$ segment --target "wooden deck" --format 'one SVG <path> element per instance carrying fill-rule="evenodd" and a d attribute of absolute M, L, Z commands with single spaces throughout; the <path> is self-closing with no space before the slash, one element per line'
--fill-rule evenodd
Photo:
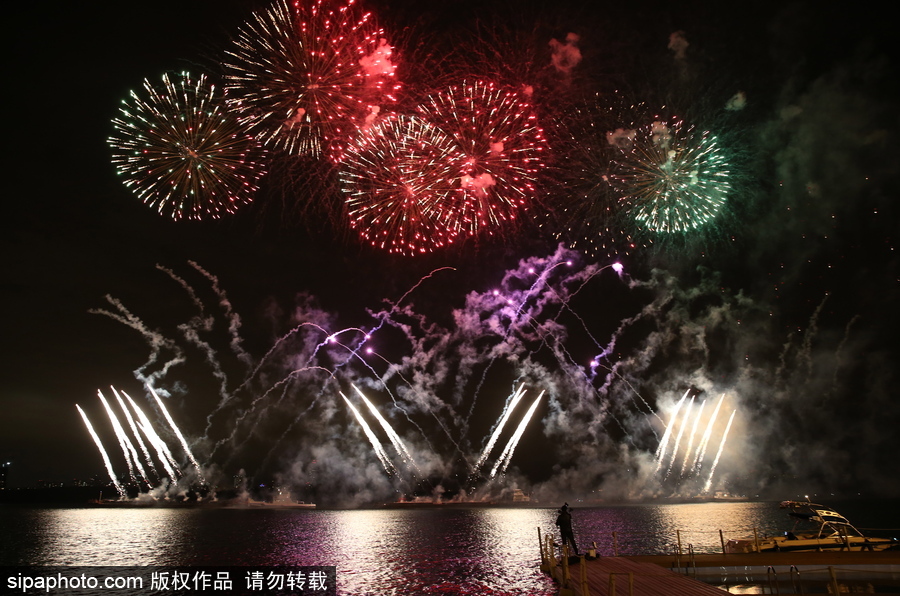
<path fill-rule="evenodd" d="M 564 578 L 564 566 L 560 561 L 546 559 L 542 568 L 556 580 L 560 587 L 560 596 L 625 596 L 631 594 L 635 596 L 722 596 L 725 591 L 672 570 L 677 567 L 763 568 L 770 566 L 801 566 L 855 568 L 870 566 L 887 566 L 900 569 L 900 551 L 889 552 L 769 553 L 696 555 L 692 558 L 687 556 L 661 555 L 606 557 L 574 563 L 568 566 L 568 580 Z"/>
<path fill-rule="evenodd" d="M 860 552 L 835 551 L 837 552 L 772 552 L 735 554 L 695 554 L 692 559 L 686 554 L 678 558 L 674 555 L 644 555 L 626 557 L 634 561 L 652 563 L 666 568 L 679 567 L 708 567 L 797 566 L 836 566 L 891 565 L 900 566 L 900 551 Z"/>
<path fill-rule="evenodd" d="M 602 557 L 594 560 L 586 561 L 583 566 L 579 563 L 568 566 L 568 582 L 563 577 L 564 565 L 558 564 L 551 574 L 560 586 L 560 596 L 626 596 L 630 594 L 644 596 L 722 596 L 727 592 L 694 579 L 649 562 L 638 562 L 625 557 Z"/>

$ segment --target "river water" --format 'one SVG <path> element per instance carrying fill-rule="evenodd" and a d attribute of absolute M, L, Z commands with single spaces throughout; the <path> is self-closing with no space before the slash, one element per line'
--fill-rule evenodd
<path fill-rule="evenodd" d="M 345 510 L 118 508 L 32 508 L 0 505 L 0 565 L 5 566 L 336 566 L 338 595 L 470 594 L 475 595 L 556 595 L 557 588 L 539 569 L 538 532 L 555 532 L 556 508 L 468 508 Z M 602 555 L 670 553 L 676 541 L 699 552 L 720 552 L 720 529 L 725 537 L 779 533 L 791 527 L 786 514 L 773 502 L 708 503 L 611 506 L 572 509 L 576 536 L 582 551 L 594 541 Z M 896 502 L 855 501 L 831 504 L 861 528 L 899 528 Z"/>

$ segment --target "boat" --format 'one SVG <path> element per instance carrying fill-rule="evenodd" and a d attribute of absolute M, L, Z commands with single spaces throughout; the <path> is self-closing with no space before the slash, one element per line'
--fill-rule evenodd
<path fill-rule="evenodd" d="M 788 510 L 788 515 L 795 520 L 794 527 L 780 536 L 764 537 L 755 536 L 728 540 L 725 545 L 725 553 L 828 551 L 879 551 L 900 549 L 897 539 L 865 536 L 843 516 L 829 507 L 807 501 L 783 501 L 779 507 Z"/>

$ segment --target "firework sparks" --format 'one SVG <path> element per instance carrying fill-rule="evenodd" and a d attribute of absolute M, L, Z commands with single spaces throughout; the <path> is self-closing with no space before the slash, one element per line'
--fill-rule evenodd
<path fill-rule="evenodd" d="M 537 196 L 538 177 L 544 168 L 547 144 L 531 105 L 516 92 L 483 82 L 451 86 L 446 92 L 432 95 L 419 106 L 419 114 L 440 128 L 454 140 L 465 159 L 456 174 L 457 197 L 451 211 L 453 229 L 469 235 L 498 232 L 517 223 L 517 219 L 530 208 Z"/>
<path fill-rule="evenodd" d="M 154 474 L 158 474 L 146 445 L 139 434 L 136 424 L 132 415 L 119 394 L 113 386 L 111 388 L 121 408 L 124 413 L 130 429 L 138 444 L 144 457 L 144 460 L 148 465 Z"/>
<path fill-rule="evenodd" d="M 111 407 L 103 395 L 99 390 L 98 395 L 109 417 L 123 453 L 128 468 L 130 480 L 135 483 L 137 482 L 134 471 L 135 466 L 142 477 L 149 485 L 149 480 L 138 458 L 136 450 L 124 430 Z"/>
<path fill-rule="evenodd" d="M 640 229 L 655 233 L 682 233 L 694 231 L 710 223 L 721 210 L 731 189 L 729 165 L 715 136 L 707 131 L 698 131 L 677 119 L 671 122 L 657 121 L 630 132 L 626 138 L 620 135 L 616 137 L 620 152 L 615 164 L 611 179 L 629 215 Z"/>
<path fill-rule="evenodd" d="M 193 465 L 201 482 L 204 482 L 200 466 L 189 447 L 188 443 L 177 426 L 160 398 L 152 387 L 148 387 L 165 418 L 174 432 L 180 443 L 186 455 Z"/>
<path fill-rule="evenodd" d="M 505 473 L 511 461 L 514 452 L 522 436 L 540 401 L 544 394 L 543 390 L 532 404 L 521 421 L 514 434 L 510 439 L 491 471 L 490 476 L 493 478 L 499 470 L 501 474 Z"/>
<path fill-rule="evenodd" d="M 523 384 L 515 391 L 511 399 L 505 407 L 500 419 L 490 438 L 481 455 L 474 466 L 476 472 L 482 466 L 489 456 L 505 425 L 511 415 L 513 410 L 516 406 L 525 392 Z"/>
<path fill-rule="evenodd" d="M 398 85 L 393 81 L 395 69 L 391 61 L 391 49 L 370 13 L 359 13 L 352 0 L 344 3 L 328 0 L 305 2 L 280 0 L 265 11 L 256 13 L 241 30 L 225 62 L 228 103 L 239 113 L 239 120 L 250 127 L 264 145 L 292 154 L 329 155 L 338 161 L 346 141 L 373 111 L 373 107 L 393 101 Z"/>
<path fill-rule="evenodd" d="M 176 471 L 179 467 L 173 456 L 165 443 L 159 436 L 153 428 L 146 414 L 137 405 L 129 395 L 123 391 L 122 393 L 138 417 L 139 421 L 139 427 L 156 451 L 157 457 L 162 464 L 172 482 L 176 482 L 178 477 Z"/>
<path fill-rule="evenodd" d="M 145 79 L 143 95 L 133 92 L 123 103 L 119 116 L 112 121 L 115 131 L 108 141 L 113 151 L 112 161 L 125 183 L 143 202 L 174 219 L 193 219 L 216 218 L 232 213 L 252 200 L 265 169 L 263 163 L 265 152 L 224 107 L 223 96 L 202 75 L 194 81 L 187 72 L 177 76 L 164 75 L 162 88 Z"/>
<path fill-rule="evenodd" d="M 397 433 L 375 407 L 356 385 L 352 385 L 354 389 L 378 421 L 387 435 L 392 444 L 400 456 L 414 468 L 419 471 L 414 459 Z"/>
<path fill-rule="evenodd" d="M 394 253 L 411 255 L 429 252 L 453 242 L 459 233 L 452 224 L 454 180 L 462 166 L 463 157 L 458 151 L 458 147 L 449 136 L 422 118 L 411 116 L 397 116 L 384 119 L 361 135 L 350 147 L 342 164 L 339 175 L 352 225 L 364 240 L 376 247 Z"/>
<path fill-rule="evenodd" d="M 366 435 L 383 467 L 388 474 L 396 473 L 396 469 L 388 457 L 383 447 L 363 417 L 344 394 L 340 393 L 346 404 L 350 409 Z"/>
<path fill-rule="evenodd" d="M 709 476 L 704 488 L 704 492 L 708 492 L 711 487 L 713 478 L 721 456 L 725 446 L 726 440 L 736 413 L 736 409 L 731 415 L 722 436 L 716 456 L 711 467 Z"/>
<path fill-rule="evenodd" d="M 692 396 L 690 401 L 688 403 L 686 411 L 681 423 L 674 445 L 671 459 L 666 474 L 666 478 L 670 474 L 675 461 L 678 455 L 680 443 L 683 435 L 690 419 L 692 410 L 694 405 L 695 397 Z"/>
<path fill-rule="evenodd" d="M 699 472 L 706 454 L 707 447 L 719 412 L 725 396 L 723 394 L 720 398 L 708 422 L 700 443 L 697 448 L 693 465 L 697 472 Z"/>
<path fill-rule="evenodd" d="M 112 482 L 120 496 L 121 497 L 125 497 L 125 491 L 116 478 L 113 470 L 112 465 L 99 437 L 96 433 L 91 424 L 84 411 L 76 403 L 76 407 L 84 422 L 88 431 L 101 454 L 104 464 Z"/>
<path fill-rule="evenodd" d="M 685 450 L 685 452 L 680 473 L 682 477 L 686 472 L 691 453 L 693 449 L 693 445 L 699 424 L 706 401 L 704 400 L 701 404 L 695 417 L 690 435 L 688 444 Z"/>
<path fill-rule="evenodd" d="M 621 129 L 616 133 L 609 133 L 607 129 L 620 113 L 630 113 L 640 109 L 633 107 L 613 109 L 598 101 L 571 109 L 564 118 L 560 118 L 554 128 L 556 143 L 565 149 L 565 165 L 556 172 L 559 185 L 553 192 L 560 197 L 554 210 L 548 213 L 547 224 L 556 238 L 594 258 L 599 257 L 614 258 L 620 255 L 630 255 L 637 246 L 637 241 L 629 230 L 628 220 L 620 203 L 620 196 L 612 185 L 611 174 L 619 143 L 627 143 L 629 133 Z"/>
<path fill-rule="evenodd" d="M 691 390 L 687 390 L 677 404 L 670 423 L 666 427 L 666 429 L 657 449 L 656 453 L 658 462 L 657 465 L 657 471 L 661 466 L 666 454 L 668 443 L 671 436 L 674 423 L 677 418 L 678 414 L 688 395 Z"/>

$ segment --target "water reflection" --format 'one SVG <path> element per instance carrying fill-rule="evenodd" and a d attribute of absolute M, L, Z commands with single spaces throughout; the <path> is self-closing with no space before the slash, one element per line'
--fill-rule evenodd
<path fill-rule="evenodd" d="M 0 512 L 0 565 L 115 565 L 190 566 L 335 565 L 340 593 L 353 595 L 416 594 L 442 593 L 492 595 L 556 594 L 556 587 L 539 572 L 538 528 L 559 538 L 555 525 L 556 509 L 508 509 L 498 508 L 335 511 L 251 509 L 33 509 L 2 506 Z M 595 540 L 602 555 L 613 555 L 615 531 L 619 554 L 642 554 L 670 552 L 679 530 L 684 548 L 691 543 L 696 552 L 719 552 L 719 529 L 729 536 L 782 531 L 788 521 L 776 503 L 721 503 L 573 508 L 576 537 L 582 552 Z M 878 509 L 897 512 L 897 507 Z"/>
<path fill-rule="evenodd" d="M 181 545 L 191 538 L 184 533 L 184 525 L 178 521 L 190 512 L 170 509 L 105 511 L 97 509 L 36 510 L 37 517 L 32 520 L 32 531 L 36 540 L 22 554 L 17 563 L 35 565 L 173 565 L 178 562 L 168 554 L 182 551 Z"/>
<path fill-rule="evenodd" d="M 755 527 L 760 536 L 783 531 L 786 518 L 776 504 L 770 502 L 742 503 L 715 502 L 706 503 L 620 506 L 579 509 L 573 509 L 576 538 L 581 549 L 586 550 L 594 540 L 602 555 L 625 554 L 641 554 L 673 552 L 679 539 L 683 550 L 687 550 L 690 544 L 697 553 L 721 552 L 720 529 L 726 541 L 730 537 L 752 535 Z"/>

